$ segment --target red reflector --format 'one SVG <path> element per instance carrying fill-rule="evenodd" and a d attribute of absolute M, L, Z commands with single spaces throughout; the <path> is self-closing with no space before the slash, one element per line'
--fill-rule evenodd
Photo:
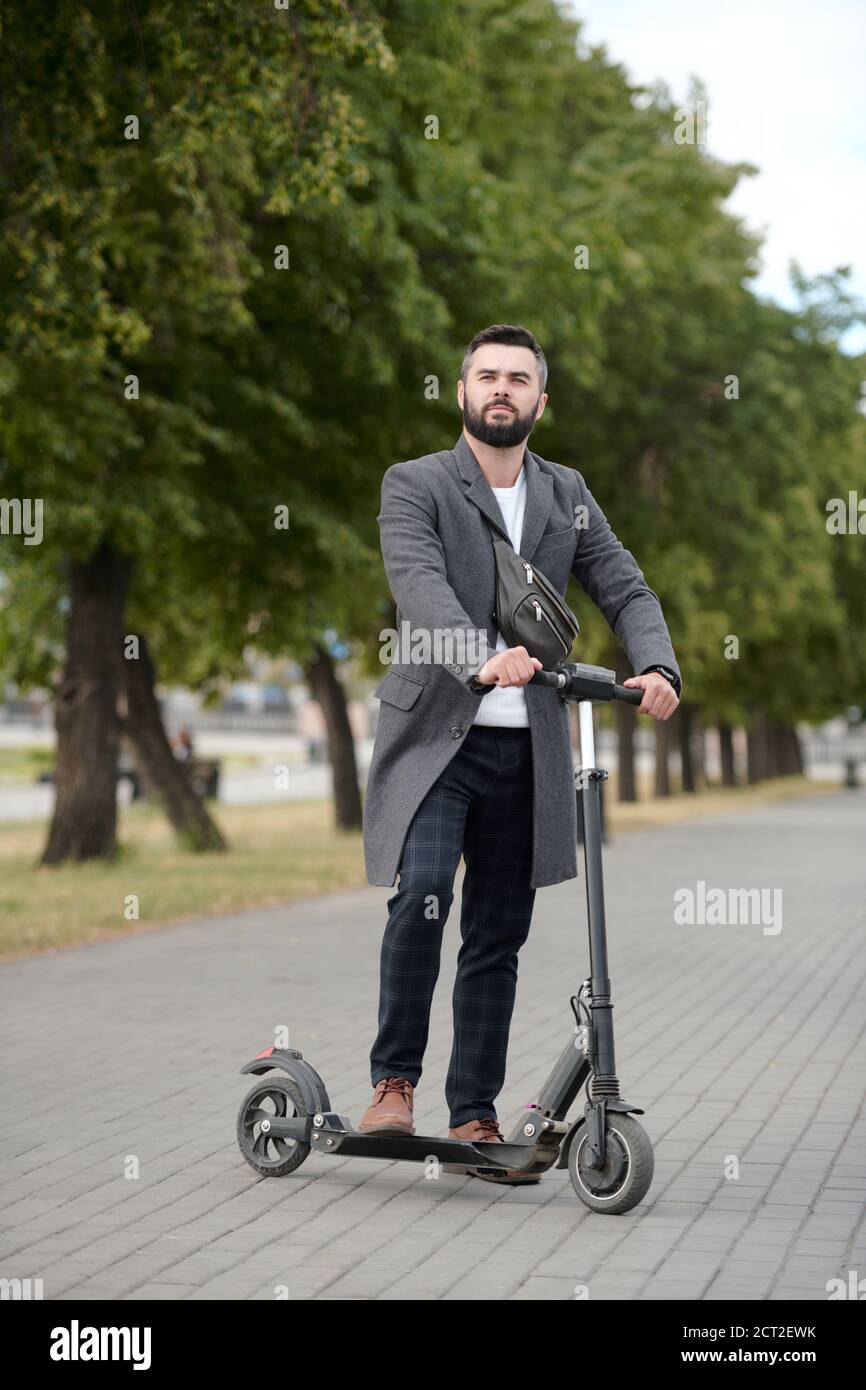
<path fill-rule="evenodd" d="M 261 1058 L 272 1055 L 275 1050 L 273 1047 L 268 1047 L 270 1048 L 265 1049 L 258 1054 L 256 1054 L 256 1059 Z"/>

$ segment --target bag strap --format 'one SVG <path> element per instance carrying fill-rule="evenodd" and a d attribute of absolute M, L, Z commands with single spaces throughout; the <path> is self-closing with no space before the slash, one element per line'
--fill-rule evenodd
<path fill-rule="evenodd" d="M 507 545 L 510 549 L 514 549 L 509 537 L 506 535 L 496 526 L 491 521 L 486 514 L 482 513 L 484 519 L 487 524 L 494 542 L 502 542 Z"/>
<path fill-rule="evenodd" d="M 496 523 L 491 522 L 490 518 L 482 511 L 482 515 L 490 530 L 494 544 L 498 541 L 503 541 L 510 549 L 514 549 L 506 532 Z M 457 464 L 456 456 L 453 450 L 447 450 L 454 462 L 456 468 Z"/>

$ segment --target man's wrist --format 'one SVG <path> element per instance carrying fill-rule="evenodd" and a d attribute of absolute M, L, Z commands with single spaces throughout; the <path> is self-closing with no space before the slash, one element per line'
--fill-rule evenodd
<path fill-rule="evenodd" d="M 678 674 L 671 668 L 661 665 L 653 665 L 641 672 L 642 676 L 651 672 L 656 672 L 664 676 L 672 686 L 677 696 L 679 697 L 682 689 L 682 683 Z"/>
<path fill-rule="evenodd" d="M 475 671 L 464 678 L 464 674 L 467 668 L 447 660 L 442 664 L 455 675 L 468 690 L 479 696 L 486 694 L 493 687 L 489 684 L 484 684 L 477 680 L 477 672 L 484 666 L 484 662 L 477 666 Z"/>

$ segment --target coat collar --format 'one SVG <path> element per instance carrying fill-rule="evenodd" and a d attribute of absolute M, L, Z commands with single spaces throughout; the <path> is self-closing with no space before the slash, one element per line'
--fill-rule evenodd
<path fill-rule="evenodd" d="M 551 510 L 553 489 L 551 476 L 540 468 L 536 457 L 526 446 L 523 459 L 523 465 L 526 481 L 526 503 L 519 554 L 525 559 L 530 559 L 539 542 Z M 503 517 L 495 496 L 462 430 L 452 451 L 459 473 L 465 484 L 466 495 L 498 529 L 508 539 Z"/>

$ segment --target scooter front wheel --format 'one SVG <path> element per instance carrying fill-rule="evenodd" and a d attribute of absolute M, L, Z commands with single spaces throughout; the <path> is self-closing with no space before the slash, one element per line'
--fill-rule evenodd
<path fill-rule="evenodd" d="M 260 1078 L 242 1102 L 237 1118 L 237 1138 L 243 1158 L 263 1177 L 283 1176 L 299 1168 L 310 1153 L 310 1145 L 299 1141 L 271 1135 L 262 1127 L 263 1123 L 275 1118 L 299 1117 L 307 1113 L 304 1108 L 302 1094 L 298 1086 L 287 1076 L 272 1075 Z"/>
<path fill-rule="evenodd" d="M 654 1168 L 653 1148 L 648 1135 L 639 1122 L 627 1113 L 610 1112 L 607 1117 L 605 1136 L 605 1162 L 602 1168 L 589 1167 L 589 1135 L 584 1124 L 569 1147 L 568 1168 L 573 1187 L 584 1204 L 594 1211 L 610 1214 L 621 1214 L 630 1210 L 642 1200 L 651 1185 Z"/>

